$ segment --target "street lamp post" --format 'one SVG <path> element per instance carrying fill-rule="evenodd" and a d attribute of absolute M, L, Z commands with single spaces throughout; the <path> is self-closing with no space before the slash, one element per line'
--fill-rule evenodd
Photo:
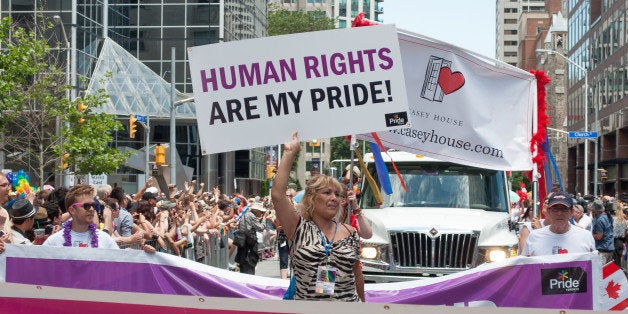
<path fill-rule="evenodd" d="M 536 53 L 545 53 L 557 55 L 561 57 L 569 63 L 581 71 L 584 75 L 584 95 L 585 93 L 584 102 L 584 131 L 588 133 L 588 77 L 586 69 L 570 59 L 564 55 L 556 51 L 548 49 L 536 49 Z M 588 195 L 588 144 L 585 138 L 584 153 L 584 180 L 583 195 Z M 596 154 L 596 164 L 597 162 L 597 152 Z M 594 166 L 597 168 L 597 165 Z"/>
<path fill-rule="evenodd" d="M 70 86 L 70 75 L 71 45 L 69 40 L 62 20 L 59 15 L 55 15 L 53 18 L 54 23 L 60 25 L 63 34 L 63 38 L 65 42 L 66 58 L 66 67 L 65 71 L 66 77 L 66 86 Z M 63 174 L 65 174 L 61 176 L 61 185 L 66 187 L 69 186 L 69 182 L 67 182 L 67 170 L 62 170 Z M 61 117 L 56 118 L 55 132 L 57 136 L 61 135 L 60 129 L 61 125 Z M 72 101 L 71 96 L 70 90 L 66 89 L 66 97 L 70 103 Z"/>
<path fill-rule="evenodd" d="M 176 184 L 176 129 L 175 108 L 175 102 L 176 98 L 175 91 L 175 70 L 176 66 L 175 61 L 175 47 L 171 47 L 171 83 L 170 94 L 171 98 L 170 115 L 170 184 Z"/>

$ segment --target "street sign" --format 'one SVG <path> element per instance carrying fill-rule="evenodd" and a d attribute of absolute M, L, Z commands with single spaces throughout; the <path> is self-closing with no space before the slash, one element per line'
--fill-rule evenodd
<path fill-rule="evenodd" d="M 569 133 L 569 138 L 597 138 L 598 136 L 598 132 L 582 132 L 572 131 L 570 132 Z"/>
<path fill-rule="evenodd" d="M 135 118 L 137 118 L 137 121 L 143 123 L 147 123 L 147 116 L 139 115 L 135 115 Z"/>
<path fill-rule="evenodd" d="M 88 174 L 87 179 L 87 184 L 96 186 L 103 185 L 107 184 L 107 175 L 105 174 L 93 175 L 95 174 Z"/>

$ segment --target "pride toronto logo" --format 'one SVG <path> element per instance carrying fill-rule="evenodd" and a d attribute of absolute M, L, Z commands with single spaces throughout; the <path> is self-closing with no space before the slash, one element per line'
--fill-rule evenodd
<path fill-rule="evenodd" d="M 398 126 L 406 125 L 406 124 L 408 120 L 407 116 L 407 112 L 397 112 L 395 113 L 391 113 L 385 114 L 386 124 L 387 127 Z"/>
<path fill-rule="evenodd" d="M 581 267 L 568 267 L 562 268 L 541 269 L 541 276 L 542 294 L 545 295 L 582 293 L 587 292 L 587 274 Z"/>

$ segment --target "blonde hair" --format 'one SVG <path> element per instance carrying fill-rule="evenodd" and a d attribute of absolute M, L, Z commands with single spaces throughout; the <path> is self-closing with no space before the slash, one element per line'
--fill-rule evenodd
<path fill-rule="evenodd" d="M 330 176 L 322 174 L 320 174 L 313 177 L 307 182 L 304 194 L 302 200 L 301 205 L 302 203 L 301 213 L 302 217 L 306 220 L 312 220 L 312 213 L 314 208 L 315 198 L 318 192 L 326 188 L 332 187 L 342 193 L 343 186 L 336 179 Z"/>
<path fill-rule="evenodd" d="M 617 219 L 621 222 L 625 224 L 626 224 L 626 217 L 623 211 L 623 209 L 619 205 L 618 203 L 614 214 L 615 215 L 613 215 L 615 219 Z"/>

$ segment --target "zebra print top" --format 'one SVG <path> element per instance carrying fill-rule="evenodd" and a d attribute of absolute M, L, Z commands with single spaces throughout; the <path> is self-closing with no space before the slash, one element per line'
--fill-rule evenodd
<path fill-rule="evenodd" d="M 295 300 L 328 300 L 354 302 L 360 301 L 356 291 L 353 265 L 358 261 L 360 254 L 360 241 L 356 231 L 348 237 L 337 241 L 332 244 L 330 252 L 329 265 L 337 268 L 334 292 L 332 296 L 315 293 L 318 266 L 323 265 L 326 255 L 321 236 L 315 223 L 300 218 L 290 245 L 291 264 L 296 280 Z M 340 228 L 347 226 L 343 224 Z"/>

